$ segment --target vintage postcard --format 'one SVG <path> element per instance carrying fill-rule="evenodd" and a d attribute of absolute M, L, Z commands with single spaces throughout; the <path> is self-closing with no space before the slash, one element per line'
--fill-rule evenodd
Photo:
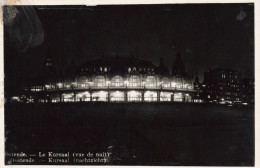
<path fill-rule="evenodd" d="M 3 20 L 4 109 L 4 153 L 2 157 L 5 166 L 26 165 L 80 165 L 179 166 L 255 166 L 255 101 L 255 2 L 238 2 L 236 3 L 192 3 L 106 4 L 88 5 L 76 4 L 64 5 L 60 4 L 56 5 L 43 4 L 11 5 L 4 4 L 2 8 Z"/>

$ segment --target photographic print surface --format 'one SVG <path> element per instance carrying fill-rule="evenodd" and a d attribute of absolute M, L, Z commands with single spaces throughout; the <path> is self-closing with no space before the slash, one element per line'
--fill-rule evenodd
<path fill-rule="evenodd" d="M 172 4 L 140 5 L 54 6 L 3 6 L 4 26 L 5 120 L 5 165 L 140 165 L 203 166 L 254 166 L 255 145 L 254 138 L 254 96 L 254 3 L 243 3 L 239 4 Z"/>

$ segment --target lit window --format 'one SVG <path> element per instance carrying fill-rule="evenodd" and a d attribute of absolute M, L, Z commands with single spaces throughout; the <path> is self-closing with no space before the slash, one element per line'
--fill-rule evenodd
<path fill-rule="evenodd" d="M 116 92 L 112 92 L 110 95 L 110 99 L 111 97 L 110 101 L 124 101 L 124 92 L 119 91 L 115 91 Z"/>
<path fill-rule="evenodd" d="M 171 93 L 165 92 L 161 92 L 160 97 L 160 101 L 171 101 Z"/>
<path fill-rule="evenodd" d="M 133 71 L 136 71 L 136 68 L 134 66 Z"/>
<path fill-rule="evenodd" d="M 147 76 L 146 83 L 146 87 L 155 87 L 156 85 L 156 80 L 154 76 Z"/>
<path fill-rule="evenodd" d="M 157 101 L 157 93 L 152 91 L 146 91 L 144 94 L 144 100 L 149 102 L 152 101 Z"/>
<path fill-rule="evenodd" d="M 100 71 L 102 72 L 102 67 L 100 67 Z"/>
<path fill-rule="evenodd" d="M 115 87 L 122 87 L 124 84 L 123 77 L 116 75 L 118 76 L 113 77 L 111 81 L 111 85 Z"/>
<path fill-rule="evenodd" d="M 107 101 L 107 97 L 108 93 L 105 91 L 100 91 L 98 92 L 94 92 L 92 95 L 92 100 L 95 101 Z"/>
<path fill-rule="evenodd" d="M 107 68 L 105 66 L 104 71 L 107 72 Z"/>
<path fill-rule="evenodd" d="M 140 92 L 135 91 L 131 91 L 127 93 L 128 101 L 141 101 L 142 100 L 142 96 Z"/>
<path fill-rule="evenodd" d="M 129 66 L 128 71 L 129 72 L 131 72 L 131 68 Z"/>
<path fill-rule="evenodd" d="M 102 87 L 106 86 L 106 81 L 104 76 L 99 75 L 99 76 L 96 77 L 94 81 L 95 85 L 95 86 Z"/>
<path fill-rule="evenodd" d="M 132 75 L 129 79 L 129 86 L 132 87 L 136 87 L 141 85 L 141 81 L 139 77 L 140 76 L 134 75 Z"/>
<path fill-rule="evenodd" d="M 165 77 L 162 79 L 162 87 L 166 88 L 170 87 L 171 83 L 169 79 Z"/>

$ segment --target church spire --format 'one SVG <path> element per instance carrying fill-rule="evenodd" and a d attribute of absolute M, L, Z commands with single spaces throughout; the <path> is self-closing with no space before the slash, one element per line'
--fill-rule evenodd
<path fill-rule="evenodd" d="M 161 75 L 169 75 L 169 71 L 167 67 L 164 65 L 163 59 L 161 56 L 160 61 L 158 68 L 158 73 Z"/>
<path fill-rule="evenodd" d="M 175 61 L 173 65 L 172 71 L 172 75 L 184 75 L 185 73 L 185 67 L 182 60 L 181 55 L 181 54 L 179 51 L 176 55 L 176 57 Z"/>

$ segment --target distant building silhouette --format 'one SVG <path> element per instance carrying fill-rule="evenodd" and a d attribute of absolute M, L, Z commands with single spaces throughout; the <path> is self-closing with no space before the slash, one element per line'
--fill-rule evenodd
<path fill-rule="evenodd" d="M 226 68 L 217 68 L 215 69 L 208 69 L 204 74 L 204 80 L 203 84 L 204 88 L 204 99 L 209 102 L 219 102 L 224 104 L 227 103 L 241 103 L 240 89 L 241 77 L 241 73 L 238 71 Z"/>
<path fill-rule="evenodd" d="M 242 79 L 241 82 L 240 89 L 241 87 L 241 94 L 242 102 L 247 103 L 253 105 L 255 101 L 255 97 L 254 94 L 255 96 L 254 92 L 255 88 L 254 80 L 252 79 L 244 78 L 246 79 Z"/>

